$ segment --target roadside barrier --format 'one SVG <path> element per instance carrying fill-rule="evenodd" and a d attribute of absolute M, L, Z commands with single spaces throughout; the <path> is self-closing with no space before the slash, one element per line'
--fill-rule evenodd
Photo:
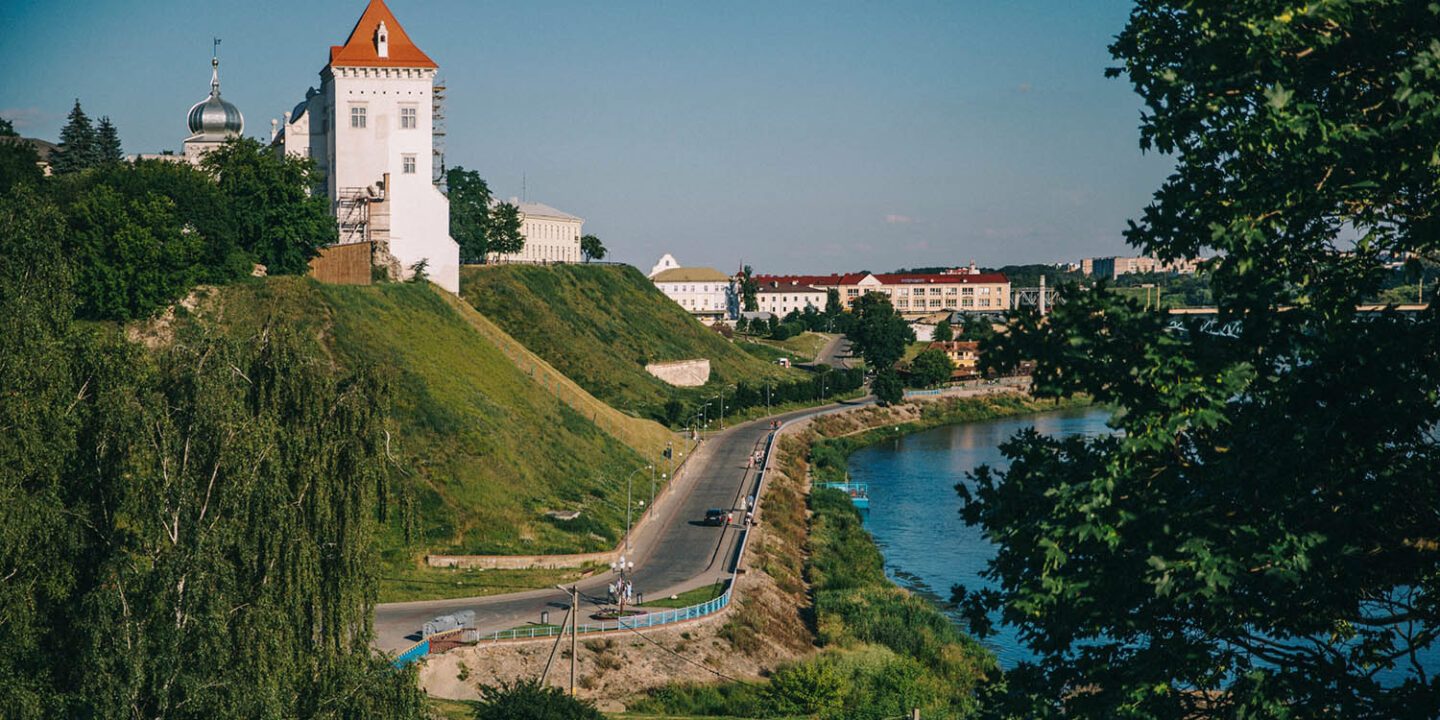
<path fill-rule="evenodd" d="M 660 610 L 618 619 L 612 622 L 577 624 L 576 634 L 611 632 L 621 630 L 635 630 L 673 624 L 701 618 L 720 612 L 731 603 L 740 569 L 753 525 L 746 525 L 743 530 L 730 581 L 722 594 L 711 600 L 684 608 Z M 563 626 L 536 626 L 499 631 L 479 637 L 479 642 L 497 642 L 552 637 L 567 631 Z M 459 628 L 431 635 L 399 653 L 391 663 L 397 668 L 421 659 L 429 654 L 432 640 L 441 639 L 465 632 L 469 628 Z M 754 495 L 757 509 L 763 497 L 763 489 L 770 458 L 779 429 L 774 429 L 768 434 L 764 454 L 758 470 Z"/>

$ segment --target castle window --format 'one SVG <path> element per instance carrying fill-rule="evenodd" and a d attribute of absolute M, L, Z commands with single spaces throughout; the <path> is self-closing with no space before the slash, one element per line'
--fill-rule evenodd
<path fill-rule="evenodd" d="M 350 127 L 357 129 L 361 129 L 366 128 L 366 108 L 362 106 L 356 106 L 352 105 L 350 109 Z"/>
<path fill-rule="evenodd" d="M 413 107 L 402 107 L 400 111 L 401 113 L 401 129 L 414 129 L 418 127 L 417 116 L 417 108 Z"/>
<path fill-rule="evenodd" d="M 402 174 L 416 174 L 416 156 L 413 154 L 406 154 L 402 156 Z"/>

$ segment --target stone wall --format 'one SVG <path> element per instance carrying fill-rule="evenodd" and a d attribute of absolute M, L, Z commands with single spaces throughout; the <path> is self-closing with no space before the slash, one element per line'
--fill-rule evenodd
<path fill-rule="evenodd" d="M 704 385 L 709 380 L 710 370 L 710 361 L 706 359 L 697 359 L 669 362 L 646 364 L 646 370 L 651 374 L 669 384 L 681 387 L 696 387 Z"/>

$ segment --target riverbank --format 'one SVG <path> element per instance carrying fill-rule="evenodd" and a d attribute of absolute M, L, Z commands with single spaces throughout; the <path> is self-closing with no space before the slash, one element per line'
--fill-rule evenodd
<path fill-rule="evenodd" d="M 812 604 L 799 612 L 821 653 L 777 669 L 767 682 L 677 685 L 660 688 L 629 704 L 634 711 L 664 715 L 776 717 L 794 715 L 837 715 L 847 717 L 887 717 L 905 714 L 919 706 L 927 717 L 966 717 L 976 713 L 976 688 L 999 671 L 994 657 L 927 600 L 895 585 L 884 573 L 884 560 L 846 493 L 822 489 L 809 493 L 810 483 L 844 480 L 847 456 L 864 446 L 940 426 L 1036 413 L 1086 404 L 1082 401 L 1055 403 L 1013 393 L 972 398 L 942 398 L 883 408 L 867 407 L 819 417 L 799 423 L 780 443 L 775 470 L 786 478 L 802 479 L 800 497 L 767 499 L 770 508 L 789 503 L 809 510 L 808 522 L 790 513 L 791 526 L 780 535 L 800 533 L 808 552 L 805 556 L 759 551 L 756 564 L 782 583 L 794 582 L 807 591 Z M 760 624 L 743 628 L 745 634 L 764 635 L 768 627 Z"/>

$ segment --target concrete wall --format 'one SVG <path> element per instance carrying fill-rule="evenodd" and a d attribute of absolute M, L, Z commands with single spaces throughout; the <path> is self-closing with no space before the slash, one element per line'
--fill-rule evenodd
<path fill-rule="evenodd" d="M 371 281 L 371 243 L 361 242 L 322 248 L 317 256 L 310 261 L 308 274 L 321 282 L 345 285 L 369 285 Z"/>
<path fill-rule="evenodd" d="M 706 359 L 698 359 L 661 363 L 651 363 L 646 366 L 647 372 L 669 384 L 681 387 L 696 387 L 704 385 L 708 381 L 710 374 L 710 361 Z"/>

